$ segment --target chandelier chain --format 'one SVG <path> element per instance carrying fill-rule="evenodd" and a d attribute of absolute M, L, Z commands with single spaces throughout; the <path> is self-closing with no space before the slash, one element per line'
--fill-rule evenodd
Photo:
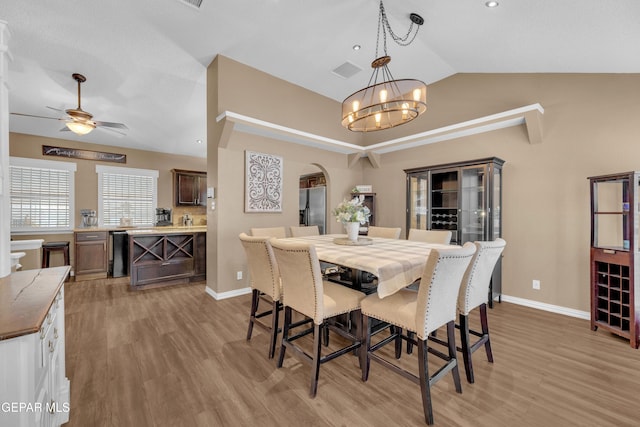
<path fill-rule="evenodd" d="M 378 36 L 376 42 L 376 56 L 378 56 L 379 47 L 380 31 L 382 26 L 383 46 L 384 55 L 387 55 L 387 30 L 393 40 L 400 46 L 409 46 L 415 39 L 419 30 L 420 26 L 415 24 L 412 20 L 407 33 L 402 37 L 396 34 L 392 29 L 389 22 L 384 8 L 383 1 L 381 0 L 379 5 Z M 416 27 L 415 33 L 413 31 L 414 27 Z"/>

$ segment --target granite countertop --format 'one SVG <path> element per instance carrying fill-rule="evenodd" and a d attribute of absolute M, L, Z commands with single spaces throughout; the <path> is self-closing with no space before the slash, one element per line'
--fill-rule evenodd
<path fill-rule="evenodd" d="M 195 226 L 173 226 L 129 227 L 102 227 L 98 226 L 92 227 L 80 227 L 74 228 L 73 232 L 112 231 L 125 231 L 129 234 L 147 234 L 168 233 L 191 232 L 207 232 L 207 225 L 197 225 Z"/>
<path fill-rule="evenodd" d="M 205 225 L 203 226 L 173 226 L 140 228 L 126 230 L 129 235 L 152 234 L 158 234 L 181 233 L 199 233 L 207 231 L 207 226 Z"/>

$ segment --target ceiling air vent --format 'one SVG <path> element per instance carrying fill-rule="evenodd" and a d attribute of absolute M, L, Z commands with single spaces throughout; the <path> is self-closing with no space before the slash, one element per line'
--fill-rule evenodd
<path fill-rule="evenodd" d="M 341 77 L 347 79 L 353 76 L 362 70 L 361 68 L 351 62 L 347 61 L 333 70 L 331 72 Z"/>
<path fill-rule="evenodd" d="M 180 3 L 185 4 L 194 8 L 199 9 L 201 5 L 203 0 L 178 0 Z"/>

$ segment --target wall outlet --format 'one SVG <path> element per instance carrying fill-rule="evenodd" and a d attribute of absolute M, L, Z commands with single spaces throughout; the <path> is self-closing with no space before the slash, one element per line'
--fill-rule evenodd
<path fill-rule="evenodd" d="M 237 280 L 242 280 L 243 276 L 243 272 L 241 271 L 237 271 Z"/>
<path fill-rule="evenodd" d="M 540 290 L 540 280 L 535 280 L 535 278 L 532 282 L 532 288 L 535 290 Z"/>

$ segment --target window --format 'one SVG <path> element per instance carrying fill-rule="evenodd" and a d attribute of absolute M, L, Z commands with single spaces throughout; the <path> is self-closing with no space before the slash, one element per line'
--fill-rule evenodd
<path fill-rule="evenodd" d="M 157 186 L 158 170 L 151 170 L 96 165 L 98 176 L 99 224 L 106 226 L 119 226 L 121 218 L 130 218 L 133 226 L 152 226 L 155 221 L 155 210 L 157 203 Z"/>
<path fill-rule="evenodd" d="M 74 222 L 74 173 L 76 169 L 76 163 L 37 159 L 10 157 L 9 185 L 10 191 L 11 232 L 35 232 L 40 233 L 50 231 L 58 232 L 72 230 Z"/>

